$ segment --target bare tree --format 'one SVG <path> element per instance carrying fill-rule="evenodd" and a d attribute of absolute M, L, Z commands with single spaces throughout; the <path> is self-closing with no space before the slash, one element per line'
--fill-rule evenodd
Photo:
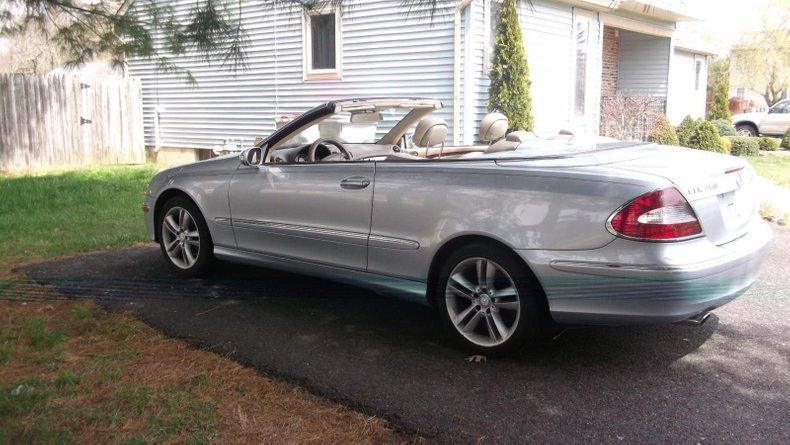
<path fill-rule="evenodd" d="M 790 12 L 785 1 L 773 1 L 765 12 L 762 23 L 762 28 L 759 32 L 746 34 L 732 49 L 731 54 L 734 82 L 746 86 L 756 92 L 762 94 L 769 106 L 774 104 L 787 97 L 787 93 L 790 88 Z"/>
<path fill-rule="evenodd" d="M 656 121 L 662 115 L 658 111 L 662 104 L 662 100 L 649 95 L 624 92 L 618 92 L 615 97 L 604 100 L 602 104 L 601 121 L 601 135 L 623 140 L 635 140 L 646 141 Z"/>
<path fill-rule="evenodd" d="M 210 62 L 219 64 L 232 71 L 245 68 L 248 39 L 242 22 L 243 0 L 193 0 L 186 11 L 175 12 L 170 3 L 156 0 L 0 0 L 0 37 L 24 34 L 32 29 L 43 35 L 64 54 L 69 65 L 78 65 L 102 56 L 114 67 L 123 66 L 131 56 L 154 60 L 162 71 L 184 74 L 187 81 L 194 82 L 192 74 L 177 64 L 177 57 L 186 54 L 195 54 Z M 273 8 L 296 8 L 308 11 L 331 5 L 342 5 L 349 8 L 356 2 L 365 0 L 259 0 Z M 410 9 L 433 17 L 439 11 L 440 0 L 400 0 Z"/>

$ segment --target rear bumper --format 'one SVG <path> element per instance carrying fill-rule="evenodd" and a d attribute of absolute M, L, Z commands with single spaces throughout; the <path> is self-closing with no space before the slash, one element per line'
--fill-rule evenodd
<path fill-rule="evenodd" d="M 648 243 L 618 239 L 603 248 L 587 251 L 519 251 L 521 255 L 533 269 L 546 292 L 552 316 L 556 322 L 566 324 L 652 324 L 677 322 L 718 307 L 736 298 L 745 292 L 757 278 L 765 250 L 772 237 L 771 228 L 761 219 L 756 217 L 745 235 L 720 247 L 703 238 L 677 243 Z"/>

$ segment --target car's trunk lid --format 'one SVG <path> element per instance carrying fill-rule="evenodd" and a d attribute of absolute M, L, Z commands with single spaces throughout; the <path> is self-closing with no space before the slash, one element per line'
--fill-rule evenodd
<path fill-rule="evenodd" d="M 754 190 L 753 171 L 745 161 L 734 156 L 718 155 L 703 151 L 670 147 L 651 146 L 642 151 L 643 155 L 639 157 L 612 163 L 612 167 L 661 176 L 673 182 L 691 204 L 699 218 L 706 236 L 716 244 L 726 243 L 742 235 L 746 230 L 751 219 L 755 215 L 756 195 Z"/>
<path fill-rule="evenodd" d="M 722 244 L 737 238 L 744 234 L 755 212 L 757 203 L 754 187 L 754 173 L 749 164 L 740 158 L 691 149 L 646 144 L 639 146 L 612 146 L 608 149 L 594 150 L 540 161 L 543 166 L 572 167 L 599 166 L 662 177 L 672 182 L 689 201 L 697 214 L 706 236 L 715 244 Z M 502 165 L 507 161 L 499 160 Z"/>

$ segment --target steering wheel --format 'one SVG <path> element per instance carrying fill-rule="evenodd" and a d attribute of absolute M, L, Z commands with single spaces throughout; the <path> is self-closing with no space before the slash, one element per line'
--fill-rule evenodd
<path fill-rule="evenodd" d="M 334 139 L 328 138 L 319 138 L 311 144 L 308 150 L 307 154 L 307 158 L 308 162 L 316 162 L 315 158 L 315 154 L 318 146 L 323 145 L 332 145 L 336 147 L 340 152 L 340 153 L 345 159 L 349 160 L 353 157 L 348 150 L 342 145 L 342 143 Z"/>

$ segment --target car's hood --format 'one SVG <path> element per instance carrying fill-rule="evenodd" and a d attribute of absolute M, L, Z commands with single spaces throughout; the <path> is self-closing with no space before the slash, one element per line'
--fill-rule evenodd
<path fill-rule="evenodd" d="M 230 173 L 237 167 L 240 161 L 237 154 L 230 154 L 210 159 L 173 167 L 161 171 L 154 176 L 150 182 L 149 187 L 149 193 L 158 190 L 173 177 L 181 175 L 197 173 Z"/>
<path fill-rule="evenodd" d="M 184 165 L 180 167 L 179 173 L 206 172 L 217 170 L 217 169 L 228 170 L 233 168 L 239 164 L 239 159 L 238 154 L 229 154 L 213 158 Z"/>

